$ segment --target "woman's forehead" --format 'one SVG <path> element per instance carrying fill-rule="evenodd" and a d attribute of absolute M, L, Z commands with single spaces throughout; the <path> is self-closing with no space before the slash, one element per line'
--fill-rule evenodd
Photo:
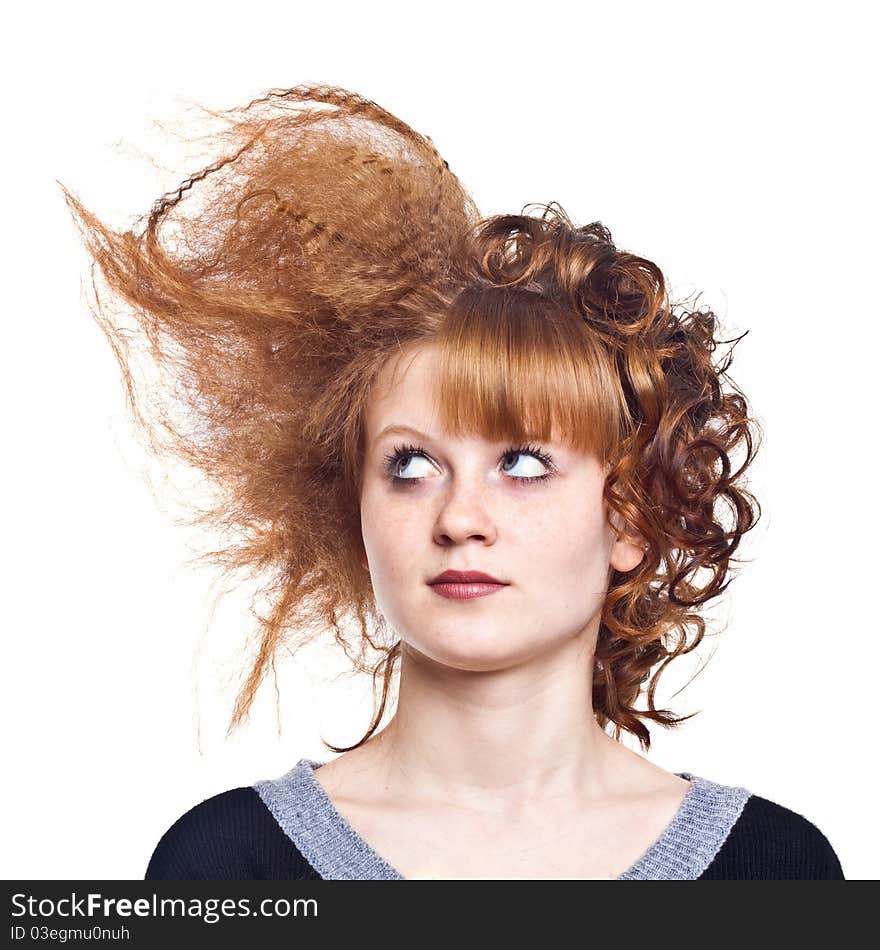
<path fill-rule="evenodd" d="M 439 357 L 437 344 L 429 342 L 416 344 L 389 355 L 378 374 L 371 393 L 371 399 L 378 401 L 403 398 L 408 394 L 435 387 L 439 370 Z"/>

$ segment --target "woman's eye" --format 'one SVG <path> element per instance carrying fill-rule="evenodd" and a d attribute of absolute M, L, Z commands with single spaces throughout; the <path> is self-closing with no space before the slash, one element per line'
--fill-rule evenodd
<path fill-rule="evenodd" d="M 501 455 L 502 470 L 517 482 L 533 482 L 549 478 L 554 472 L 551 458 L 535 446 L 514 449 L 509 449 Z M 429 475 L 436 470 L 424 451 L 413 446 L 407 446 L 396 449 L 385 458 L 387 471 L 392 480 L 398 482 L 415 482 Z"/>
<path fill-rule="evenodd" d="M 422 477 L 430 472 L 433 468 L 425 458 L 419 455 L 410 453 L 400 453 L 393 464 L 393 473 L 399 477 L 407 479 Z M 423 471 L 419 472 L 419 462 Z M 410 471 L 408 475 L 403 474 L 406 471 Z"/>
<path fill-rule="evenodd" d="M 524 462 L 527 464 L 516 464 L 511 468 L 505 468 L 506 473 L 518 478 L 530 478 L 541 477 L 546 471 L 546 466 L 532 455 L 520 450 L 515 450 L 507 453 L 504 458 L 504 462 L 511 460 L 515 463 L 520 463 Z M 519 471 L 515 471 L 518 467 Z"/>

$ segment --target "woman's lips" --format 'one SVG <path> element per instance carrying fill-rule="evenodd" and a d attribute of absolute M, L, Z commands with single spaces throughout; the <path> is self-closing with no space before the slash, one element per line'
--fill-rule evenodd
<path fill-rule="evenodd" d="M 444 597 L 454 599 L 468 599 L 485 596 L 498 591 L 509 585 L 498 583 L 474 582 L 446 582 L 429 585 L 433 591 Z"/>

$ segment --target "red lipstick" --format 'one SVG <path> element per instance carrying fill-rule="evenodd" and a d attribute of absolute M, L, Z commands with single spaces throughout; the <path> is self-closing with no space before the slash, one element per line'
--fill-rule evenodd
<path fill-rule="evenodd" d="M 428 582 L 434 591 L 441 596 L 453 599 L 468 599 L 485 596 L 498 591 L 507 586 L 507 582 L 500 581 L 492 576 L 479 571 L 461 571 L 447 570 Z"/>

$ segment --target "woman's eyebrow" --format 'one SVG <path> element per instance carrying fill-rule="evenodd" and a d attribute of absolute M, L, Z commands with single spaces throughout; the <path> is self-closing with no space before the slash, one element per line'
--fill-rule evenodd
<path fill-rule="evenodd" d="M 413 427 L 399 424 L 392 424 L 381 430 L 376 437 L 376 441 L 385 436 L 391 434 L 402 434 L 406 433 L 413 434 L 420 438 L 431 440 L 431 436 L 421 432 Z"/>

